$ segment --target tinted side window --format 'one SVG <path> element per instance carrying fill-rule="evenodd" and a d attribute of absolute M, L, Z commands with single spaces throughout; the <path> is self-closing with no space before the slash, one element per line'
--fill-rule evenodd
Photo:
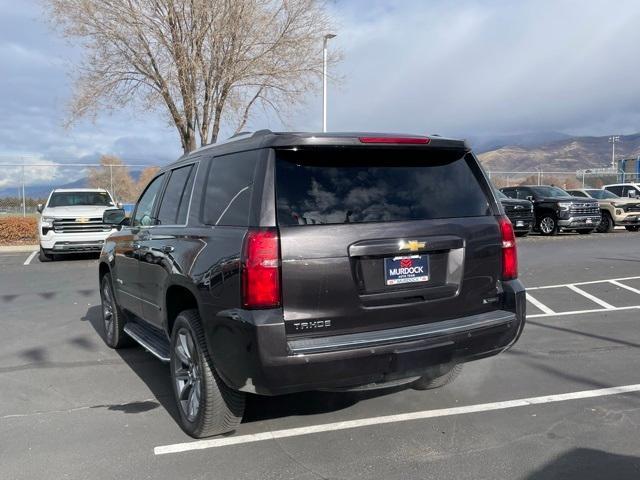
<path fill-rule="evenodd" d="M 165 174 L 161 174 L 153 180 L 149 184 L 139 200 L 136 209 L 132 224 L 134 226 L 148 226 L 156 224 L 156 220 L 152 215 L 158 194 L 159 194 Z"/>
<path fill-rule="evenodd" d="M 620 186 L 612 186 L 605 188 L 609 191 L 619 196 L 622 196 L 622 187 Z"/>
<path fill-rule="evenodd" d="M 181 225 L 186 223 L 186 219 L 195 170 L 194 164 L 179 168 L 172 171 L 163 196 L 158 214 L 158 222 L 162 225 Z"/>
<path fill-rule="evenodd" d="M 259 151 L 249 151 L 216 157 L 210 160 L 202 203 L 202 222 L 209 225 L 248 226 L 250 203 L 253 184 L 254 172 Z"/>
<path fill-rule="evenodd" d="M 588 198 L 588 197 L 585 193 L 578 191 L 569 191 L 570 194 L 577 197 L 581 197 Z"/>

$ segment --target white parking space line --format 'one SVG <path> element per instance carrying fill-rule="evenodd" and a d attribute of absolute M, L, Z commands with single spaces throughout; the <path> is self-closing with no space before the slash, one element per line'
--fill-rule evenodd
<path fill-rule="evenodd" d="M 618 308 L 614 306 L 585 291 L 581 289 L 574 285 L 567 285 L 567 288 L 587 298 L 597 304 L 608 310 L 612 310 Z"/>
<path fill-rule="evenodd" d="M 509 409 L 517 407 L 554 403 L 566 401 L 615 395 L 640 391 L 640 384 L 639 384 L 543 396 L 466 406 L 375 417 L 288 429 L 252 434 L 203 440 L 155 447 L 154 451 L 155 455 L 159 455 L 250 443 L 267 440 L 300 436 L 312 434 L 386 424 L 482 412 Z"/>
<path fill-rule="evenodd" d="M 633 292 L 637 294 L 640 294 L 640 290 L 637 289 L 627 285 L 623 284 L 618 281 L 614 280 L 611 280 L 608 282 L 614 285 L 625 289 L 629 291 Z"/>
<path fill-rule="evenodd" d="M 563 316 L 594 313 L 621 311 L 628 310 L 640 310 L 640 305 L 636 306 L 631 306 L 608 308 L 604 308 L 585 310 L 581 310 L 561 312 L 557 312 L 550 314 L 542 313 L 544 314 L 527 314 L 526 319 L 550 317 Z"/>
<path fill-rule="evenodd" d="M 575 282 L 568 284 L 549 285 L 545 286 L 531 287 L 526 287 L 527 291 L 547 289 L 563 287 L 567 287 L 570 285 L 579 286 L 583 285 L 587 285 L 617 281 L 633 280 L 640 279 L 640 276 L 635 276 L 633 277 L 627 277 L 607 279 L 591 281 L 579 282 Z"/>
<path fill-rule="evenodd" d="M 527 292 L 526 295 L 526 299 L 531 303 L 537 308 L 546 314 L 554 314 L 555 312 L 551 309 L 532 296 Z"/>
<path fill-rule="evenodd" d="M 29 265 L 38 252 L 39 251 L 33 251 L 28 257 L 23 264 L 24 265 Z"/>

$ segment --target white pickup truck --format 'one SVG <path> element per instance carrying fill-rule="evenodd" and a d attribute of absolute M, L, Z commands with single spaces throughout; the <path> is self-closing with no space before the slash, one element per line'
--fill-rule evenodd
<path fill-rule="evenodd" d="M 57 254 L 89 252 L 100 252 L 105 239 L 112 233 L 112 227 L 102 223 L 104 210 L 118 207 L 109 193 L 103 189 L 56 189 L 51 192 L 45 205 L 39 204 L 37 209 L 41 214 L 38 227 L 40 243 L 40 261 L 46 261 L 54 259 Z"/>

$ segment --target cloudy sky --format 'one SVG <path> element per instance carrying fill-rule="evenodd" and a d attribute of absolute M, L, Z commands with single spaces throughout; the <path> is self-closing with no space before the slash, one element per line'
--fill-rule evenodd
<path fill-rule="evenodd" d="M 340 84 L 330 84 L 329 109 L 329 130 L 393 131 L 475 137 L 544 131 L 559 131 L 574 134 L 599 135 L 640 132 L 640 65 L 637 58 L 640 41 L 640 0 L 455 0 L 333 0 L 329 5 L 338 25 L 337 36 L 329 45 L 344 51 L 344 60 L 333 73 L 342 78 Z M 61 162 L 95 161 L 101 153 L 114 153 L 129 163 L 164 164 L 180 155 L 179 138 L 158 113 L 143 115 L 128 111 L 102 116 L 95 122 L 82 122 L 69 131 L 61 127 L 71 89 L 68 68 L 82 53 L 57 37 L 45 23 L 37 0 L 0 0 L 0 163 L 24 156 L 42 161 Z M 305 106 L 292 114 L 284 126 L 276 119 L 258 115 L 251 121 L 251 128 L 318 130 L 321 126 L 320 95 L 311 95 Z"/>

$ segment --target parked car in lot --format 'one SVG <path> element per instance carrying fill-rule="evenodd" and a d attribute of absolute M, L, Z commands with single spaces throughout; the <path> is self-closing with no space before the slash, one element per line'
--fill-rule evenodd
<path fill-rule="evenodd" d="M 511 198 L 524 199 L 532 201 L 534 206 L 535 229 L 543 235 L 555 235 L 561 230 L 577 231 L 582 234 L 590 234 L 601 222 L 600 209 L 597 201 L 590 199 L 582 199 L 572 196 L 561 188 L 553 186 L 536 186 L 524 185 L 515 187 L 507 187 L 500 189 L 504 194 Z"/>
<path fill-rule="evenodd" d="M 40 249 L 40 261 L 46 261 L 54 259 L 57 254 L 100 252 L 105 239 L 113 231 L 113 226 L 102 223 L 104 210 L 115 208 L 116 204 L 109 193 L 103 189 L 54 189 L 50 194 L 45 205 L 39 204 L 37 208 L 41 215 L 38 225 L 38 229 Z"/>
<path fill-rule="evenodd" d="M 104 221 L 119 228 L 105 243 L 98 266 L 106 344 L 120 348 L 130 336 L 168 364 L 182 428 L 196 438 L 234 430 L 243 416 L 245 392 L 266 395 L 318 390 L 362 390 L 409 384 L 420 390 L 448 384 L 457 374 L 464 362 L 499 354 L 517 341 L 525 322 L 525 290 L 517 278 L 516 244 L 511 223 L 504 217 L 476 158 L 465 142 L 434 137 L 349 134 L 276 133 L 261 131 L 195 151 L 161 170 L 144 190 L 129 222 L 120 209 L 105 212 Z"/>
<path fill-rule="evenodd" d="M 603 189 L 611 192 L 623 198 L 640 198 L 640 184 L 631 182 L 629 183 L 623 183 L 604 185 Z"/>
<path fill-rule="evenodd" d="M 529 234 L 534 223 L 533 204 L 528 200 L 521 200 L 508 197 L 500 191 L 496 189 L 496 194 L 506 214 L 513 226 L 516 236 L 526 236 Z"/>
<path fill-rule="evenodd" d="M 629 198 L 622 198 L 615 194 L 607 190 L 601 189 L 577 189 L 566 191 L 575 197 L 592 198 L 598 201 L 601 211 L 601 221 L 597 228 L 598 232 L 604 233 L 613 231 L 615 226 L 623 226 L 630 231 L 638 231 L 640 223 L 640 197 L 636 200 Z"/>

